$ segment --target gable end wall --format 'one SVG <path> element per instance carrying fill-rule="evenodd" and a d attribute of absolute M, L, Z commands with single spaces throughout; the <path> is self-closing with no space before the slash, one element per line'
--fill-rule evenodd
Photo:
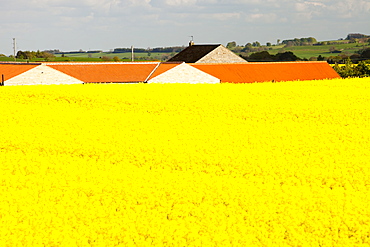
<path fill-rule="evenodd" d="M 225 47 L 221 45 L 215 49 L 205 56 L 196 62 L 197 63 L 246 63 L 247 61 L 243 59 Z"/>
<path fill-rule="evenodd" d="M 40 65 L 27 71 L 4 82 L 5 86 L 20 85 L 42 85 L 63 84 L 83 84 L 83 82 L 75 78 L 63 73 L 48 66 L 44 65 Z"/>
<path fill-rule="evenodd" d="M 220 83 L 220 79 L 217 78 L 200 70 L 193 67 L 188 64 L 184 63 L 181 64 L 153 78 L 148 81 L 148 83 L 185 83 L 194 84 L 203 83 L 216 84 Z"/>

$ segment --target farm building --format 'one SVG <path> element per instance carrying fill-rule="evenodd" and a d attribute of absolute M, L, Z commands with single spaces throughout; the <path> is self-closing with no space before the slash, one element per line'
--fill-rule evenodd
<path fill-rule="evenodd" d="M 246 63 L 247 61 L 237 55 L 222 45 L 221 44 L 215 45 L 196 45 L 190 44 L 189 46 L 167 61 L 170 62 L 174 62 L 197 63 Z"/>
<path fill-rule="evenodd" d="M 212 84 L 217 83 L 247 83 L 273 81 L 310 80 L 341 78 L 326 62 L 299 62 L 265 63 L 198 63 L 170 62 L 132 62 L 130 63 L 18 63 L 4 63 L 0 64 L 0 74 L 4 81 L 4 86 L 13 85 L 38 85 L 61 84 L 105 83 L 137 83 L 141 82 L 150 83 L 208 83 Z"/>

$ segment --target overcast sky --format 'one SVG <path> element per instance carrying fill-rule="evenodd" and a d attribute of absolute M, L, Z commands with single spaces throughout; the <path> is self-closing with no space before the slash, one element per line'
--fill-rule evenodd
<path fill-rule="evenodd" d="M 226 44 L 231 41 L 236 41 L 240 46 L 250 42 L 258 41 L 263 44 L 267 42 L 276 43 L 277 39 L 283 40 L 292 38 L 313 37 L 320 41 L 345 38 L 348 33 L 357 33 L 370 34 L 370 0 L 329 0 L 315 1 L 293 0 L 139 0 L 0 0 L 0 53 L 8 55 L 12 54 L 13 38 L 17 40 L 18 50 L 35 50 L 58 49 L 63 51 L 80 50 L 102 50 L 107 51 L 114 48 L 135 46 L 140 48 L 174 46 L 187 45 L 192 35 L 196 44 Z"/>

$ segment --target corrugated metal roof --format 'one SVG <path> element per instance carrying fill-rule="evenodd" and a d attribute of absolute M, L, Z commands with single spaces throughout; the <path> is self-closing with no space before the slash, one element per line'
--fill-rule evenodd
<path fill-rule="evenodd" d="M 249 83 L 256 82 L 279 81 L 309 80 L 340 78 L 341 77 L 325 62 L 273 62 L 271 63 L 247 63 L 225 64 L 190 64 L 194 67 L 212 75 L 218 78 L 223 82 L 236 83 Z"/>
<path fill-rule="evenodd" d="M 144 82 L 152 72 L 157 66 L 158 62 L 156 63 L 133 63 L 101 64 L 103 63 L 95 64 L 80 64 L 76 63 L 70 64 L 45 64 L 51 67 L 86 83 L 98 83 L 111 82 L 115 83 L 134 82 Z"/>
<path fill-rule="evenodd" d="M 27 71 L 36 67 L 40 65 L 38 64 L 29 64 L 23 63 L 25 64 L 0 64 L 0 81 L 1 79 L 1 75 L 4 75 L 4 79 L 7 80 L 8 80 Z"/>

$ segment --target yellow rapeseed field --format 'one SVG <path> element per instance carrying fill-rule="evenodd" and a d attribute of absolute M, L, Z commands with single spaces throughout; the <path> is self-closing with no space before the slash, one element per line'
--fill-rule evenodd
<path fill-rule="evenodd" d="M 370 78 L 277 83 L 200 85 L 181 84 L 75 85 L 0 87 L 0 94 L 0 175 L 0 246 L 241 246 L 370 246 L 370 240 L 370 89 Z"/>

